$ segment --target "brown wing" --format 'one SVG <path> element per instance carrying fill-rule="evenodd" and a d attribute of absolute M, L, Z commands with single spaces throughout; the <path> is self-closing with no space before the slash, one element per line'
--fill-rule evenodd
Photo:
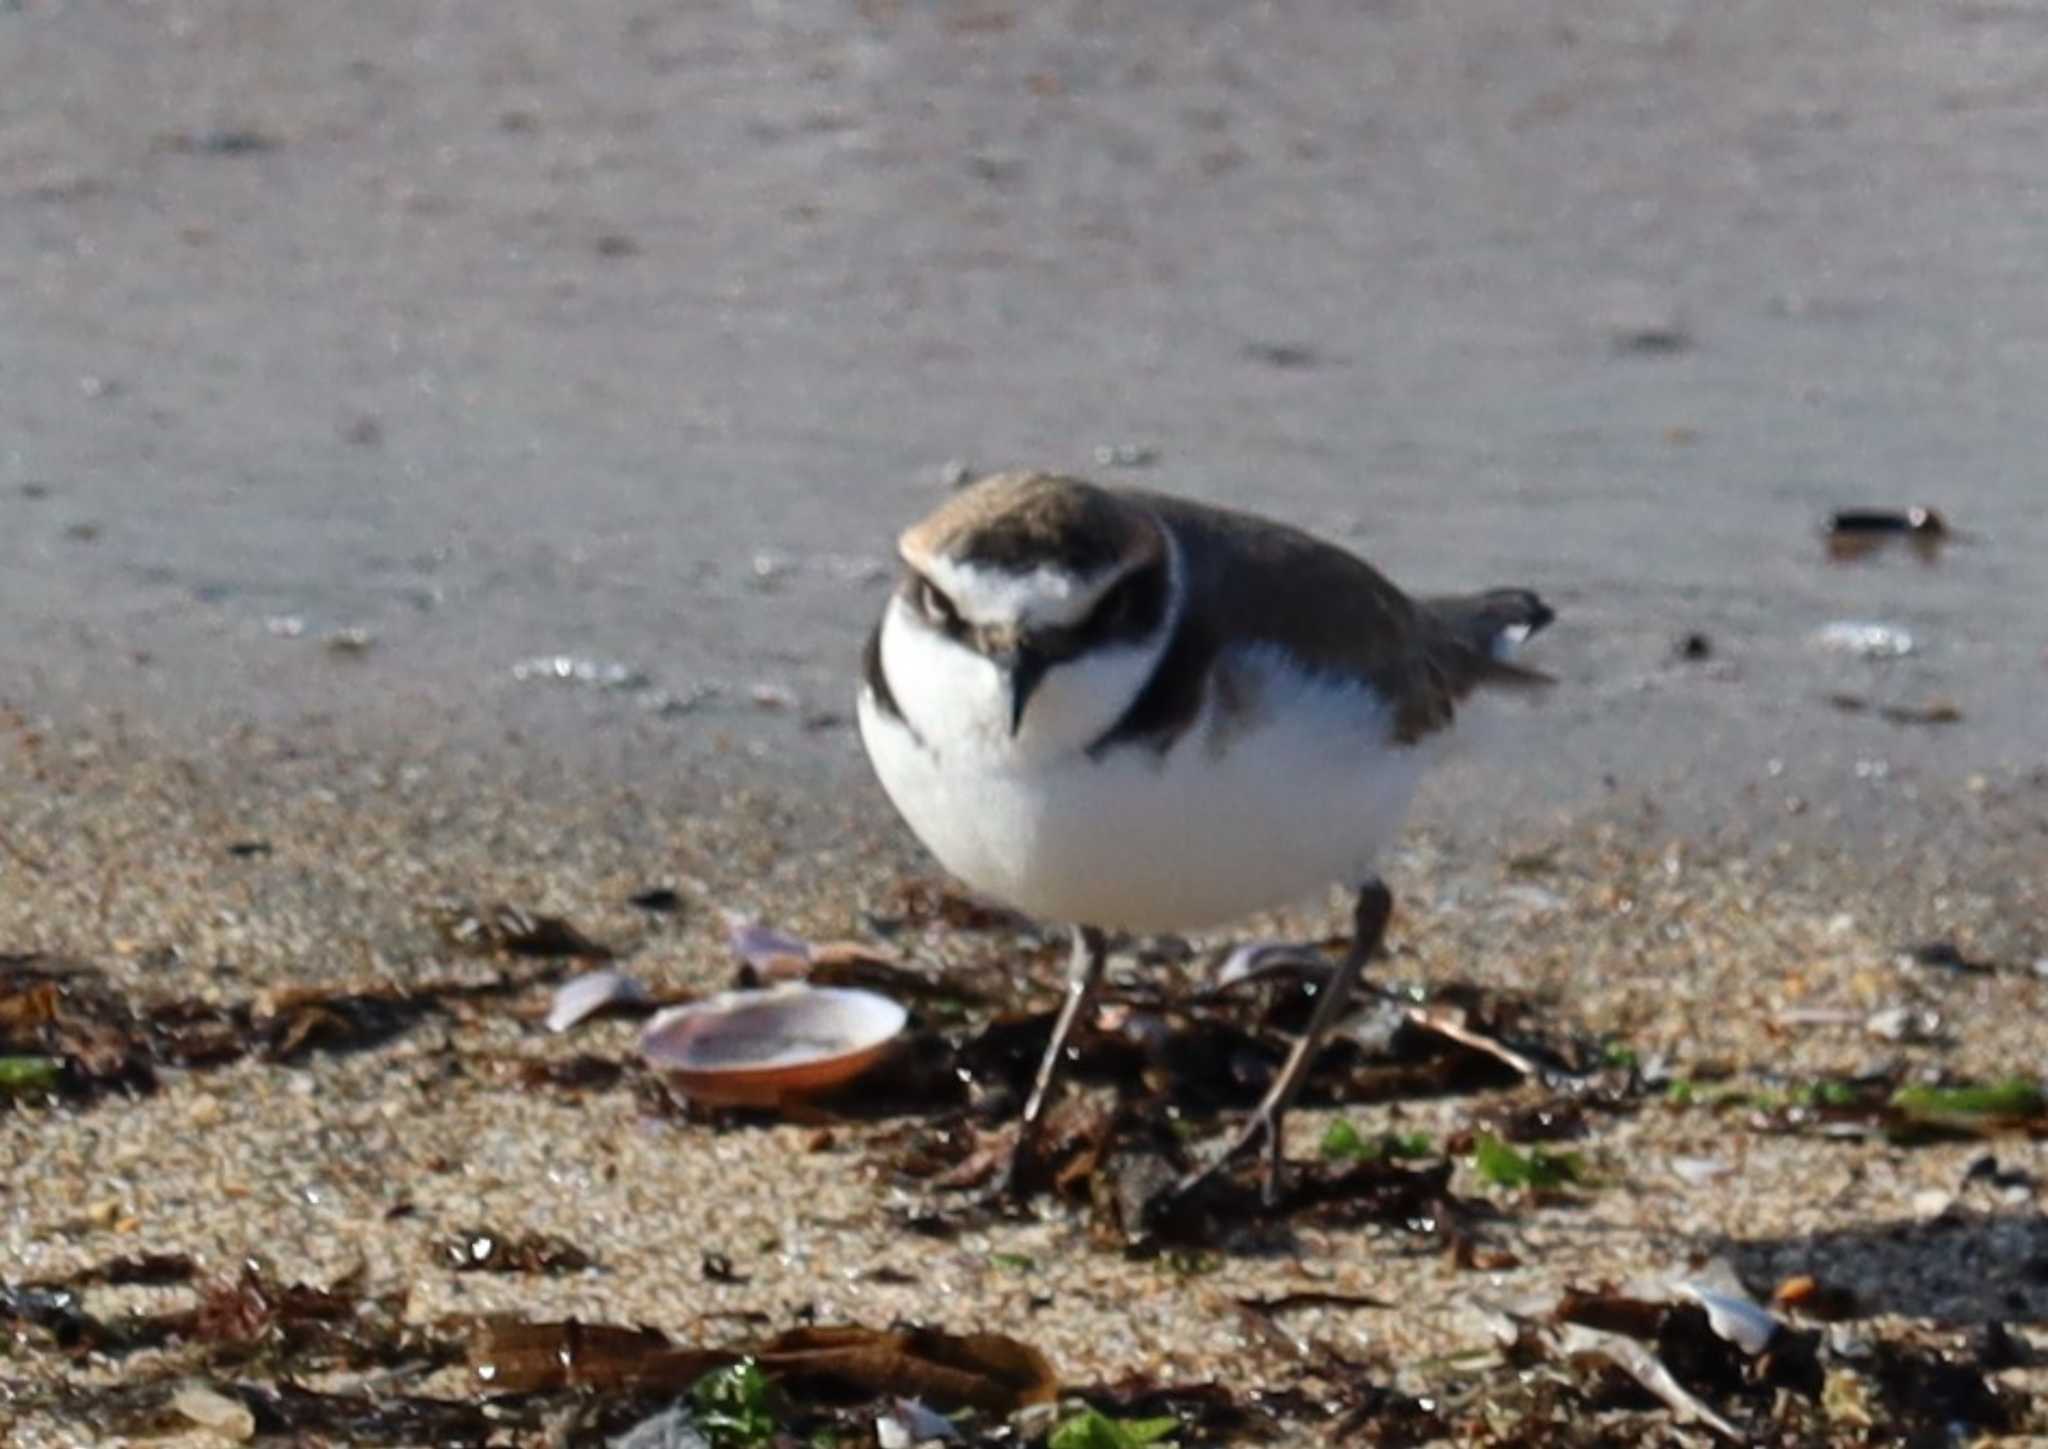
<path fill-rule="evenodd" d="M 1480 685 L 1531 685 L 1544 678 L 1492 657 L 1492 640 L 1511 623 L 1547 623 L 1549 612 L 1532 595 L 1517 594 L 1528 605 L 1519 614 L 1509 607 L 1509 590 L 1482 596 L 1494 609 L 1432 607 L 1417 603 L 1362 559 L 1307 533 L 1252 516 L 1160 495 L 1136 495 L 1172 527 L 1186 554 L 1193 600 L 1211 615 L 1227 609 L 1236 633 L 1285 649 L 1312 669 L 1361 676 L 1392 705 L 1394 739 L 1409 744 L 1451 723 L 1458 701 Z M 1175 652 L 1188 652 L 1176 672 L 1186 680 L 1185 665 L 1210 661 L 1221 633 L 1213 616 L 1188 619 Z M 1192 670 L 1196 692 L 1175 714 L 1199 708 L 1200 668 Z M 1500 619 L 1492 634 L 1481 635 L 1481 618 Z"/>

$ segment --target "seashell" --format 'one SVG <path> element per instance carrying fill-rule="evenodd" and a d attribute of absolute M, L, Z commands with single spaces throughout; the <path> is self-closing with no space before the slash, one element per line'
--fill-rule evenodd
<path fill-rule="evenodd" d="M 849 1081 L 882 1059 L 906 1024 L 908 1013 L 900 1003 L 866 990 L 793 984 L 772 989 L 731 992 L 660 1012 L 647 1024 L 641 1039 L 641 1054 L 692 1098 L 712 1104 L 774 1106 L 789 1098 L 813 1094 Z"/>
<path fill-rule="evenodd" d="M 801 979 L 812 960 L 812 946 L 809 940 L 770 928 L 737 912 L 723 912 L 728 930 L 728 946 L 744 963 L 772 979 Z"/>
<path fill-rule="evenodd" d="M 925 1445 L 937 1442 L 956 1442 L 961 1436 L 950 1420 L 915 1399 L 896 1397 L 888 1411 L 876 1419 L 877 1440 L 886 1448 L 892 1441 L 905 1445 Z"/>
<path fill-rule="evenodd" d="M 1885 659 L 1902 657 L 1912 653 L 1915 647 L 1914 637 L 1903 628 L 1880 622 L 1845 620 L 1827 624 L 1814 635 L 1815 642 L 1823 649 L 1869 659 Z"/>
<path fill-rule="evenodd" d="M 1673 1156 L 1668 1163 L 1674 1175 L 1690 1186 L 1703 1187 L 1729 1174 L 1734 1168 L 1724 1160 L 1709 1157 Z"/>
<path fill-rule="evenodd" d="M 1741 1294 L 1691 1280 L 1673 1284 L 1676 1293 L 1697 1303 L 1706 1311 L 1712 1330 L 1723 1339 L 1733 1343 L 1745 1354 L 1752 1356 L 1762 1352 L 1781 1327 L 1779 1321 L 1767 1310 Z"/>
<path fill-rule="evenodd" d="M 1328 977 L 1334 967 L 1329 960 L 1302 943 L 1271 940 L 1257 940 L 1240 944 L 1226 958 L 1216 976 L 1214 990 L 1223 991 L 1241 984 L 1279 977 L 1319 979 Z"/>
<path fill-rule="evenodd" d="M 559 987 L 554 995 L 546 1023 L 549 1031 L 559 1033 L 567 1030 L 595 1012 L 612 1005 L 645 1003 L 649 998 L 646 988 L 636 979 L 615 968 L 607 968 L 581 974 Z"/>

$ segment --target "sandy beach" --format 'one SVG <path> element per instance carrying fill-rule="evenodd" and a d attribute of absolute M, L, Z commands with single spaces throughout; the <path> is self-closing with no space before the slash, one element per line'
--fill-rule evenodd
<path fill-rule="evenodd" d="M 1179 1442 L 1928 1444 L 2047 1435 L 2048 1199 L 2040 1024 L 2048 988 L 2048 532 L 2035 461 L 2046 342 L 2040 16 L 2022 5 L 1200 4 L 1111 14 L 1090 6 L 368 4 L 343 11 L 210 0 L 118 7 L 0 4 L 0 609 L 0 1420 L 9 1442 L 604 1443 L 682 1392 L 664 1378 L 509 1389 L 477 1374 L 484 1318 L 657 1328 L 677 1347 L 748 1347 L 820 1323 L 1008 1334 L 1051 1366 L 1055 1404 L 956 1416 L 968 1434 L 1035 1445 L 1082 1412 L 1177 1419 Z M 919 913 L 947 889 L 869 778 L 850 720 L 859 643 L 890 582 L 892 535 L 977 466 L 1059 467 L 1274 513 L 1356 548 L 1415 591 L 1526 583 L 1560 609 L 1538 661 L 1562 686 L 1429 787 L 1387 872 L 1397 903 L 1382 1009 L 1459 1013 L 1479 1047 L 1413 1022 L 1347 1044 L 1290 1130 L 1308 1198 L 1160 1240 L 1118 1216 L 1147 1141 L 1199 1149 L 1240 1109 L 1132 1053 L 1133 1014 L 1231 1043 L 1247 1073 L 1284 1037 L 1285 993 L 1210 1007 L 1200 995 L 1233 942 L 1340 930 L 1336 897 L 1195 943 L 1123 942 L 1076 1100 L 1070 1180 L 1020 1221 L 977 1213 L 937 1186 L 1000 1131 L 1004 1086 L 952 1071 L 1006 1021 L 1028 1041 L 1058 997 L 1058 939 L 1013 922 Z M 565 922 L 665 1000 L 732 986 L 731 913 L 986 992 L 919 999 L 912 1056 L 946 1073 L 781 1117 L 687 1109 L 637 1059 L 632 1018 L 545 1030 L 549 993 L 590 961 L 522 948 L 500 909 Z M 803 1380 L 778 1422 L 793 1442 L 873 1443 L 887 1398 Z M 1947 544 L 1831 558 L 1824 531 L 1838 509 L 1937 507 Z M 1773 1346 L 1751 1355 L 1675 1284 L 1709 1282 L 1777 1305 Z M 467 1272 L 462 1244 L 536 1235 L 588 1264 Z M 1654 1352 L 1712 1421 L 1646 1384 L 1630 1344 Z"/>
<path fill-rule="evenodd" d="M 963 1218 L 936 1240 L 904 1223 L 960 1201 L 903 1176 L 903 1140 L 921 1113 L 722 1122 L 655 1109 L 630 1022 L 601 1019 L 554 1037 L 537 1020 L 570 962 L 474 957 L 439 934 L 446 902 L 507 902 L 565 919 L 663 994 L 723 988 L 736 974 L 721 912 L 736 910 L 817 939 L 865 938 L 927 968 L 1036 975 L 1024 998 L 1056 1002 L 1058 944 L 927 924 L 882 941 L 870 924 L 925 867 L 883 816 L 848 822 L 844 846 L 821 851 L 769 809 L 738 799 L 711 817 L 651 794 L 340 755 L 247 736 L 196 760 L 16 725 L 8 741 L 5 938 L 12 971 L 49 970 L 129 1000 L 288 1010 L 287 991 L 399 993 L 485 983 L 360 1048 L 342 1037 L 277 1060 L 258 1046 L 220 1065 L 155 1071 L 151 1085 L 15 1105 L 5 1120 L 9 1281 L 52 1282 L 136 1254 L 189 1255 L 200 1283 L 83 1289 L 81 1307 L 101 1320 L 174 1309 L 254 1256 L 280 1281 L 392 1296 L 404 1323 L 446 1340 L 479 1314 L 657 1327 L 679 1343 L 727 1342 L 740 1322 L 924 1323 L 963 1333 L 1000 1328 L 1043 1351 L 1070 1392 L 1141 1382 L 1279 1395 L 1271 1438 L 1318 1438 L 1327 1416 L 1286 1402 L 1345 1404 L 1325 1351 L 1389 1392 L 1462 1407 L 1422 1421 L 1459 1440 L 1517 1409 L 1501 1356 L 1504 1326 L 1572 1289 L 1671 1284 L 1716 1264 L 1760 1296 L 1805 1275 L 1855 1306 L 1833 1330 L 1971 1365 L 1989 1323 L 2036 1344 L 2048 1296 L 2037 1139 L 1991 1128 L 1918 1142 L 1785 1111 L 1820 1083 L 1992 1082 L 2034 1073 L 2043 993 L 2039 848 L 2039 793 L 1966 801 L 1986 839 L 2023 829 L 2016 854 L 1955 863 L 1868 862 L 1672 837 L 1637 819 L 1534 829 L 1483 853 L 1421 831 L 1391 865 L 1401 909 L 1384 981 L 1504 992 L 1529 1003 L 1528 1038 L 1595 1042 L 1656 1084 L 1508 1082 L 1486 1090 L 1317 1108 L 1296 1119 L 1289 1149 L 1312 1162 L 1333 1119 L 1448 1146 L 1480 1125 L 1561 1112 L 1585 1185 L 1536 1197 L 1490 1185 L 1464 1157 L 1448 1166 L 1480 1244 L 1478 1267 L 1430 1232 L 1302 1219 L 1231 1226 L 1199 1253 L 1120 1250 L 1085 1201 L 1048 1202 L 1031 1222 Z M 19 1319 L 10 1380 L 13 1443 L 83 1443 L 192 1426 L 165 1405 L 176 1386 L 262 1386 L 265 1368 L 187 1341 L 129 1353 L 66 1351 Z M 595 1264 L 564 1275 L 455 1273 L 446 1245 L 480 1229 L 557 1235 Z M 327 1368 L 308 1385 L 344 1394 L 478 1398 L 469 1366 Z M 2002 1396 L 1998 1428 L 2039 1431 L 2036 1369 L 1972 1372 Z M 1792 1442 L 1857 1442 L 1839 1406 L 1778 1427 Z M 1667 1441 L 1666 1414 L 1604 1405 L 1604 1434 Z M 1355 1296 L 1364 1307 L 1307 1307 L 1266 1322 L 1240 1305 L 1305 1292 Z M 1869 1443 L 1927 1423 L 1870 1388 Z M 1312 912 L 1253 925 L 1313 937 L 1337 918 Z M 1968 968 L 1915 962 L 1914 943 L 1948 941 Z M 1555 1442 L 1592 1442 L 1592 1407 L 1579 1403 Z M 628 899 L 665 885 L 680 908 L 652 914 Z"/>

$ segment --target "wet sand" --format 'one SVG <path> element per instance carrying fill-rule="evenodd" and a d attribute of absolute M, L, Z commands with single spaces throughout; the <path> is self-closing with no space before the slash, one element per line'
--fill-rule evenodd
<path fill-rule="evenodd" d="M 328 721 L 358 742 L 433 734 L 478 750 L 616 760 L 624 735 L 735 777 L 725 738 L 765 733 L 754 780 L 858 778 L 848 739 L 797 722 L 847 709 L 849 665 L 885 584 L 891 536 L 937 497 L 945 463 L 1077 468 L 1273 512 L 1357 547 L 1418 592 L 1524 582 L 1562 610 L 1544 660 L 1568 682 L 1528 756 L 1458 801 L 1462 817 L 1497 823 L 1643 788 L 1709 827 L 1770 814 L 1774 780 L 1882 823 L 1886 779 L 2041 767 L 2048 678 L 2035 418 L 2048 313 L 2036 266 L 2048 233 L 2033 180 L 2048 109 L 2029 80 L 2035 19 L 2024 7 L 1511 5 L 1196 4 L 1148 19 L 1069 3 L 941 15 L 905 6 L 581 7 L 572 23 L 545 4 L 257 12 L 225 0 L 133 9 L 23 5 L 0 17 L 0 372 L 0 606 L 8 703 L 74 719 L 119 707 L 192 744 L 226 728 Z M 1933 504 L 1970 537 L 1939 566 L 1827 567 L 1816 532 L 1832 508 Z M 650 688 L 565 699 L 513 678 L 519 662 L 558 654 L 627 666 Z M 1916 652 L 1885 666 L 1816 649 L 1815 631 L 1845 618 L 1906 628 Z M 1909 729 L 1829 707 L 1845 691 L 1883 705 L 1953 701 L 1959 724 Z M 782 730 L 756 719 L 761 686 L 799 702 Z M 1715 649 L 1706 668 L 1674 668 L 1676 642 L 1700 632 Z M 376 640 L 366 657 L 336 658 L 322 641 L 356 627 Z"/>

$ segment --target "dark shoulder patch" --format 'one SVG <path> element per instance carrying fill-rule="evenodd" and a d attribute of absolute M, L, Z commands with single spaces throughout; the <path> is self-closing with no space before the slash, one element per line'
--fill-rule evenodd
<path fill-rule="evenodd" d="M 895 698 L 882 663 L 881 640 L 882 625 L 887 616 L 886 609 L 869 633 L 863 652 L 864 679 L 878 709 L 886 716 L 909 727 Z"/>
<path fill-rule="evenodd" d="M 1192 726 L 1202 710 L 1209 673 L 1218 651 L 1218 640 L 1191 607 L 1176 624 L 1173 640 L 1161 656 L 1143 689 L 1113 726 L 1087 747 L 1088 756 L 1096 759 L 1121 746 L 1143 746 L 1163 756 Z"/>

